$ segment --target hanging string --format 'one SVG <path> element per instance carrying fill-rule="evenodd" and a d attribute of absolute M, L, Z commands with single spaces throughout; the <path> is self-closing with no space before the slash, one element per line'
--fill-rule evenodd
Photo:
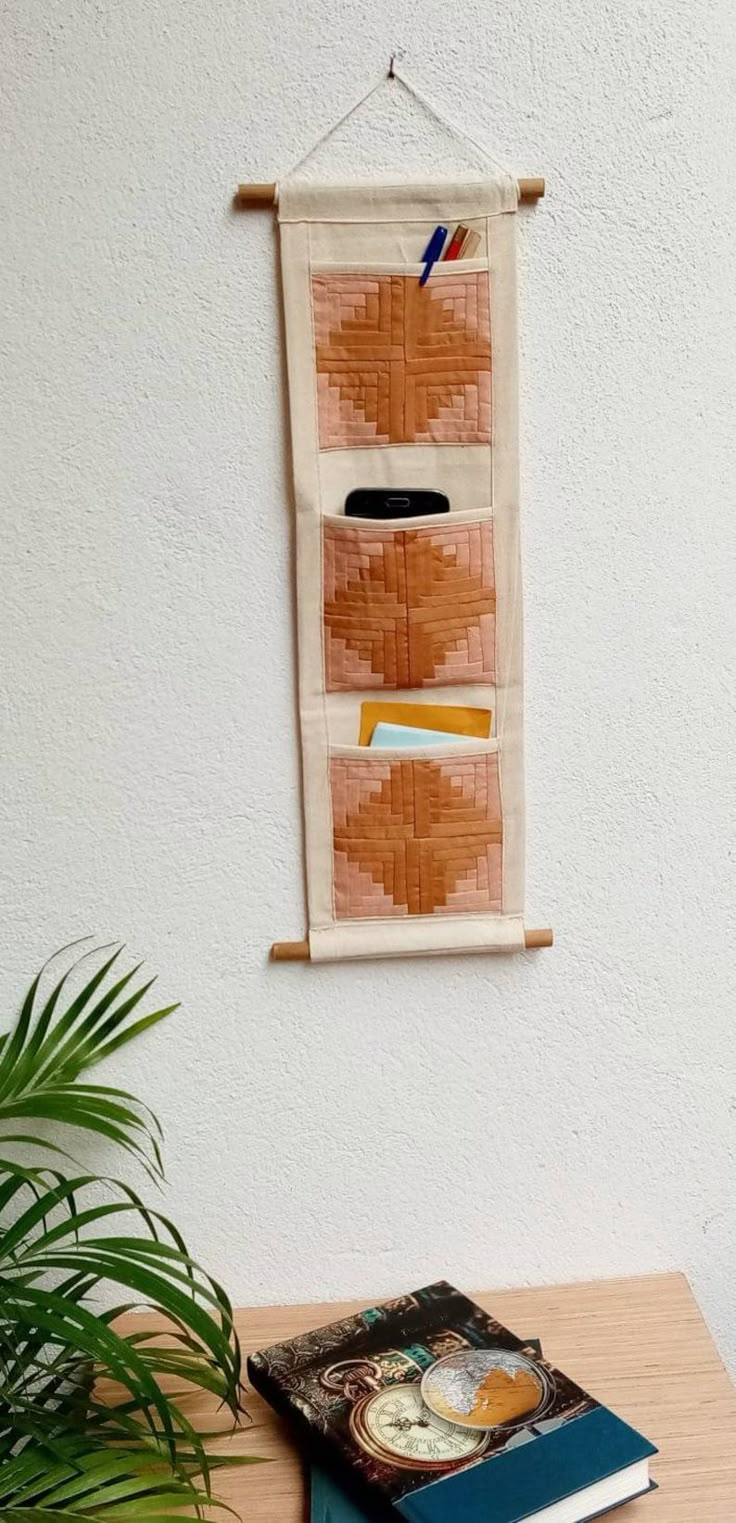
<path fill-rule="evenodd" d="M 458 141 L 476 151 L 490 164 L 506 176 L 508 172 L 502 164 L 494 158 L 486 146 L 478 142 L 444 115 L 412 82 L 396 69 L 394 58 L 391 62 L 393 73 L 389 72 L 389 77 L 397 79 L 406 91 L 411 96 L 423 107 L 425 111 Z"/>
<path fill-rule="evenodd" d="M 384 86 L 393 75 L 382 75 L 380 79 L 365 92 L 350 108 L 317 139 L 300 159 L 286 171 L 286 178 L 296 174 L 325 143 Z"/>
<path fill-rule="evenodd" d="M 312 144 L 301 158 L 287 170 L 283 178 L 290 177 L 298 173 L 319 149 L 383 87 L 396 81 L 443 129 L 465 146 L 471 148 L 491 165 L 505 175 L 509 172 L 492 156 L 489 150 L 452 122 L 406 77 L 396 68 L 396 55 L 391 55 L 388 71 L 353 104 Z"/>

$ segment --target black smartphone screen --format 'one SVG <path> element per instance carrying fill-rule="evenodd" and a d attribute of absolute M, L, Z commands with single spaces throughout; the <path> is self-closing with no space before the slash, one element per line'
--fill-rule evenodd
<path fill-rule="evenodd" d="M 380 520 L 436 514 L 450 512 L 449 498 L 439 491 L 424 489 L 371 489 L 353 489 L 345 500 L 345 515 Z"/>

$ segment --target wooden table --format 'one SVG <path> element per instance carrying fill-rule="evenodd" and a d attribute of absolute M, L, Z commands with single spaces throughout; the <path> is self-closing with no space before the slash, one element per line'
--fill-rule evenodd
<path fill-rule="evenodd" d="M 523 1337 L 540 1336 L 546 1357 L 655 1442 L 660 1450 L 651 1470 L 661 1489 L 613 1515 L 623 1523 L 736 1523 L 736 1396 L 684 1276 L 670 1274 L 554 1287 L 481 1293 L 474 1297 L 506 1325 Z M 234 1437 L 217 1441 L 218 1449 L 267 1457 L 274 1462 L 215 1476 L 218 1492 L 240 1515 L 244 1523 L 305 1523 L 305 1497 L 300 1462 L 279 1419 L 255 1393 L 248 1392 L 246 1403 L 252 1423 Z M 370 1295 L 361 1301 L 241 1310 L 236 1317 L 245 1353 L 353 1312 L 370 1303 Z M 212 1427 L 212 1414 L 200 1399 L 187 1409 L 191 1416 Z"/>

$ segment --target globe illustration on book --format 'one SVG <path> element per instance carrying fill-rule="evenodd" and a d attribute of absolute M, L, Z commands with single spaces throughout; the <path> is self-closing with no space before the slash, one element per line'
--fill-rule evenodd
<path fill-rule="evenodd" d="M 488 1429 L 504 1426 L 516 1426 L 540 1418 L 554 1396 L 554 1385 L 546 1369 L 524 1354 L 501 1349 L 472 1350 L 466 1349 L 449 1354 L 428 1369 L 422 1378 L 421 1391 L 426 1406 L 436 1415 L 452 1423 L 472 1429 Z"/>

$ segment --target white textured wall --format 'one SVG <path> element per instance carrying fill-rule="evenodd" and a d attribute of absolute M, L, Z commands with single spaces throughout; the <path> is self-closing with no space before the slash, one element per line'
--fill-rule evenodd
<path fill-rule="evenodd" d="M 727 0 L 577 0 L 561 8 L 539 0 L 254 2 L 249 0 L 13 0 L 2 20 L 3 189 L 4 547 L 0 607 L 8 711 L 2 747 L 2 992 L 8 1008 L 46 951 L 84 929 L 122 935 L 160 971 L 164 995 L 183 998 L 182 1013 L 111 1066 L 110 1081 L 136 1086 L 162 1115 L 168 1136 L 169 1209 L 238 1301 L 380 1294 L 445 1272 L 467 1286 L 610 1275 L 680 1266 L 689 1272 L 723 1349 L 736 1364 L 732 860 L 733 688 L 726 668 L 734 643 L 734 162 L 736 30 Z M 420 85 L 516 171 L 548 175 L 548 200 L 522 219 L 523 474 L 528 687 L 529 922 L 555 925 L 555 951 L 505 962 L 482 958 L 319 968 L 267 965 L 269 942 L 303 934 L 284 417 L 271 217 L 231 215 L 227 199 L 238 178 L 272 179 L 378 74 L 395 46 Z M 458 159 L 393 91 L 320 158 L 335 179 L 358 163 L 451 172 Z"/>

